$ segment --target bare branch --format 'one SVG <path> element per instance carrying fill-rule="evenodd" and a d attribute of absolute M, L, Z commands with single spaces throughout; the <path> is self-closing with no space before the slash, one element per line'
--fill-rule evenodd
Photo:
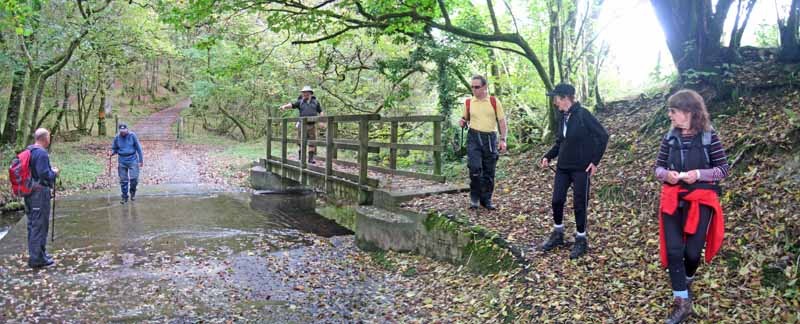
<path fill-rule="evenodd" d="M 450 18 L 445 5 L 444 0 L 438 0 L 439 7 L 442 14 L 444 18 L 446 26 L 447 25 L 451 25 L 451 23 Z"/>
<path fill-rule="evenodd" d="M 493 5 L 491 0 L 487 0 L 487 5 L 490 15 L 491 20 L 493 25 L 494 34 L 499 34 L 500 32 L 499 24 L 498 23 L 495 12 L 494 11 Z"/>
<path fill-rule="evenodd" d="M 365 28 L 364 27 L 358 26 L 348 26 L 343 29 L 332 34 L 316 39 L 304 41 L 291 41 L 293 45 L 318 43 L 327 40 L 337 37 L 349 31 L 361 28 Z"/>

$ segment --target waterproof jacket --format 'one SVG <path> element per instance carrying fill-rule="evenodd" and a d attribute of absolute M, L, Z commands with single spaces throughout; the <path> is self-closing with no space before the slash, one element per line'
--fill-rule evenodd
<path fill-rule="evenodd" d="M 556 142 L 544 157 L 550 160 L 558 156 L 557 168 L 567 170 L 585 170 L 591 162 L 598 167 L 607 146 L 609 136 L 606 130 L 592 114 L 577 102 L 566 112 L 562 112 L 556 136 Z"/>

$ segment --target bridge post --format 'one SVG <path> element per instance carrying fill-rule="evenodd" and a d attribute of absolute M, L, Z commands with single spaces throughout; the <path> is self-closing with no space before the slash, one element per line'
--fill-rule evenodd
<path fill-rule="evenodd" d="M 335 136 L 335 132 L 337 125 L 333 116 L 327 116 L 326 141 L 326 147 L 325 170 L 325 189 L 326 193 L 330 193 L 332 190 L 332 183 L 328 181 L 328 177 L 332 176 L 333 170 L 333 159 L 334 159 L 336 150 L 334 142 Z"/>
<path fill-rule="evenodd" d="M 269 117 L 267 117 L 266 132 L 266 157 L 267 161 L 271 161 L 272 141 L 272 124 L 273 120 Z M 269 162 L 267 166 L 269 169 Z"/>
<path fill-rule="evenodd" d="M 308 147 L 307 138 L 307 126 L 306 119 L 302 118 L 299 118 L 299 127 L 300 153 L 299 157 L 300 161 L 301 172 L 300 177 L 300 183 L 304 185 L 308 185 L 307 177 L 308 177 L 306 172 L 307 168 L 307 145 Z"/>
<path fill-rule="evenodd" d="M 363 119 L 359 121 L 359 152 L 358 156 L 359 172 L 359 185 L 366 186 L 367 184 L 367 168 L 368 158 L 369 124 L 367 119 Z"/>
<path fill-rule="evenodd" d="M 442 140 L 442 126 L 440 121 L 433 121 L 433 127 L 434 145 L 438 148 L 433 152 L 434 162 L 434 175 L 441 175 L 442 171 L 442 154 L 441 150 Z"/>
<path fill-rule="evenodd" d="M 390 131 L 390 144 L 397 144 L 398 136 L 398 121 L 392 121 Z M 397 165 L 397 147 L 391 147 L 390 150 L 389 164 L 389 168 L 396 171 Z"/>
<path fill-rule="evenodd" d="M 288 119 L 282 119 L 282 127 L 281 150 L 282 148 L 281 157 L 281 176 L 286 178 L 287 174 L 286 171 L 285 166 L 287 162 L 287 145 L 288 123 Z"/>

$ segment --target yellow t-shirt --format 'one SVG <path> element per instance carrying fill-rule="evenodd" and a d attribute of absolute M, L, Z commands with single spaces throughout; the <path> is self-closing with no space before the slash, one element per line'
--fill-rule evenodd
<path fill-rule="evenodd" d="M 497 111 L 496 116 L 488 95 L 485 99 L 481 100 L 474 97 L 471 98 L 470 109 L 470 115 L 468 119 L 466 115 L 466 106 L 464 109 L 464 118 L 470 122 L 470 128 L 482 132 L 493 132 L 497 130 L 497 120 L 504 119 L 505 117 L 500 99 L 495 98 Z"/>

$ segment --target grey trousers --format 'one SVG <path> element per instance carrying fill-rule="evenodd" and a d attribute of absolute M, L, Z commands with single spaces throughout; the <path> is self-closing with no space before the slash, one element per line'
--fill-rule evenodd
<path fill-rule="evenodd" d="M 51 196 L 50 188 L 46 187 L 38 190 L 34 190 L 31 195 L 24 199 L 26 209 L 28 237 L 29 266 L 38 266 L 46 263 L 46 244 L 49 227 L 49 223 L 51 208 L 50 202 Z"/>

